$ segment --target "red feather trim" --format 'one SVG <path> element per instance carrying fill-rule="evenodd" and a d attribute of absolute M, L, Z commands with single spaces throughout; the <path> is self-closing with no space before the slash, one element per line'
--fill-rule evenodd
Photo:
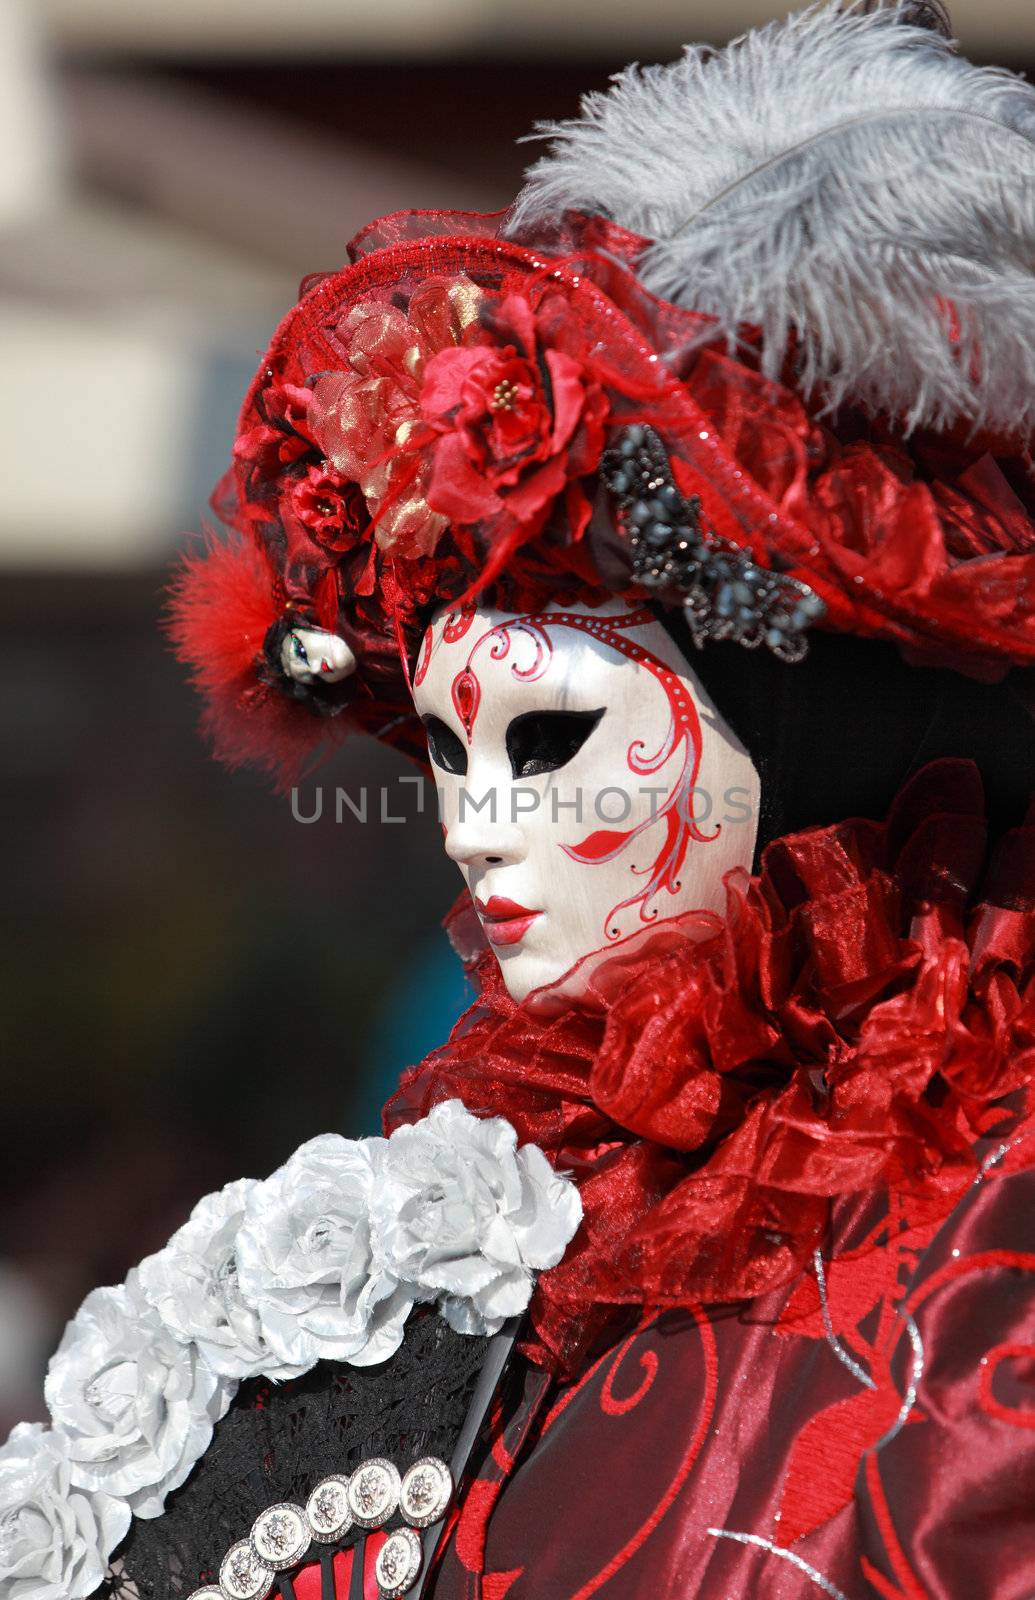
<path fill-rule="evenodd" d="M 171 588 L 165 626 L 179 660 L 187 666 L 204 702 L 202 725 L 217 757 L 231 767 L 254 763 L 272 773 L 281 791 L 297 781 L 306 760 L 321 742 L 340 739 L 347 730 L 326 717 L 317 719 L 258 679 L 256 671 L 266 634 L 281 612 L 272 572 L 262 552 L 249 540 L 238 537 L 222 542 L 210 533 L 203 548 L 186 553 Z"/>
<path fill-rule="evenodd" d="M 223 543 L 210 533 L 202 550 L 187 551 L 171 587 L 166 626 L 178 658 L 190 668 L 193 683 L 207 697 L 235 686 L 240 693 L 255 682 L 255 668 L 266 634 L 279 615 L 272 571 L 263 555 L 252 542 L 239 537 Z"/>
<path fill-rule="evenodd" d="M 256 682 L 241 694 L 222 690 L 206 695 L 201 724 L 217 758 L 232 769 L 247 765 L 266 770 L 274 780 L 277 792 L 284 793 L 299 782 L 307 763 L 320 746 L 338 745 L 352 730 L 347 716 L 320 719 L 267 685 Z"/>

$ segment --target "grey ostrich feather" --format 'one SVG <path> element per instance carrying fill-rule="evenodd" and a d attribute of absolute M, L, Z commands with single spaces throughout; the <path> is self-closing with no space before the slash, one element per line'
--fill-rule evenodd
<path fill-rule="evenodd" d="M 908 9 L 834 11 L 818 6 L 744 36 L 719 53 L 693 46 L 672 66 L 627 68 L 607 92 L 586 96 L 578 120 L 539 127 L 552 150 L 532 167 L 511 219 L 511 232 L 565 207 L 600 213 L 655 241 L 642 259 L 640 275 L 651 291 L 715 318 L 732 339 L 744 324 L 761 327 L 766 371 L 781 371 L 791 335 L 796 336 L 799 381 L 833 407 L 847 400 L 904 419 L 908 426 L 945 426 L 964 418 L 975 426 L 1029 432 L 1035 425 L 1035 89 L 1009 72 L 969 64 L 941 35 L 908 23 Z"/>

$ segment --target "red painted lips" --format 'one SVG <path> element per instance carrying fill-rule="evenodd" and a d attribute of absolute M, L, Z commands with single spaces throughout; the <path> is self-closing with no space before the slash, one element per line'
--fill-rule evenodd
<path fill-rule="evenodd" d="M 476 898 L 475 903 L 483 924 L 486 937 L 492 945 L 502 946 L 516 944 L 522 939 L 532 923 L 543 912 L 529 909 L 506 897 L 492 896 L 486 903 Z"/>

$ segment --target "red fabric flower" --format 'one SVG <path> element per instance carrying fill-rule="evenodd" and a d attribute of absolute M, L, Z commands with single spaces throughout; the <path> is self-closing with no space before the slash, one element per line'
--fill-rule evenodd
<path fill-rule="evenodd" d="M 273 382 L 256 396 L 255 406 L 260 418 L 237 436 L 233 452 L 235 460 L 254 469 L 261 479 L 272 480 L 307 454 L 316 451 L 316 441 L 309 427 L 308 414 L 313 397 L 311 389 L 285 382 Z"/>
<path fill-rule="evenodd" d="M 980 781 L 968 762 L 941 762 L 925 770 L 903 792 L 886 826 L 855 822 L 789 837 L 768 848 L 761 877 L 729 876 L 727 918 L 706 942 L 678 941 L 651 958 L 618 955 L 597 977 L 594 1001 L 548 1018 L 508 999 L 491 956 L 480 970 L 484 994 L 444 1047 L 408 1076 L 386 1110 L 386 1128 L 422 1115 L 437 1101 L 456 1095 L 480 1115 L 502 1114 L 580 1181 L 586 1223 L 562 1263 L 541 1278 L 533 1310 L 539 1344 L 563 1363 L 598 1328 L 600 1308 L 617 1304 L 713 1303 L 757 1296 L 792 1278 L 823 1238 L 833 1199 L 849 1194 L 898 1194 L 903 1208 L 944 1215 L 977 1172 L 980 1139 L 999 1138 L 1025 1108 L 1035 1079 L 1035 823 L 1004 841 L 991 880 L 1009 884 L 1009 902 L 966 907 L 982 866 L 984 828 Z"/>
<path fill-rule="evenodd" d="M 303 476 L 294 480 L 286 491 L 290 512 L 305 528 L 314 541 L 325 549 L 334 552 L 343 552 L 353 548 L 369 535 L 371 522 L 364 498 L 357 484 L 351 482 L 335 469 L 325 464 L 307 467 Z"/>
<path fill-rule="evenodd" d="M 567 324 L 554 295 L 536 311 L 524 296 L 510 295 L 485 319 L 494 343 L 446 349 L 427 362 L 421 399 L 422 417 L 439 433 L 427 498 L 432 508 L 456 523 L 471 524 L 504 514 L 522 524 L 540 522 L 568 481 L 592 472 L 600 460 L 609 405 L 601 386 L 589 375 L 583 362 L 563 347 Z"/>
<path fill-rule="evenodd" d="M 431 471 L 419 401 L 427 362 L 435 352 L 457 345 L 475 324 L 483 293 L 470 281 L 461 276 L 451 281 L 431 279 L 411 296 L 407 309 L 377 300 L 363 301 L 349 309 L 339 333 L 349 352 L 346 370 L 326 373 L 316 381 L 311 424 L 325 454 L 343 474 L 359 483 L 373 514 L 376 540 L 382 549 L 404 558 L 422 557 L 434 550 L 446 527 L 446 518 L 429 508 L 426 489 Z"/>

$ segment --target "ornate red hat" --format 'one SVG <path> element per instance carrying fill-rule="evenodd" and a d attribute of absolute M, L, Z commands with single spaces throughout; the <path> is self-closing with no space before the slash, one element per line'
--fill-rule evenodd
<path fill-rule="evenodd" d="M 407 694 L 408 664 L 430 607 L 488 595 L 526 610 L 552 596 L 618 593 L 684 609 L 697 645 L 725 637 L 796 660 L 813 627 L 896 641 L 910 659 L 991 680 L 1035 661 L 1035 472 L 1028 446 L 1035 413 L 1035 285 L 1030 204 L 1035 95 L 1020 79 L 964 62 L 944 37 L 893 12 L 861 13 L 810 13 L 753 34 L 714 58 L 695 51 L 673 67 L 630 71 L 562 128 L 511 213 L 493 217 L 411 211 L 379 219 L 352 241 L 344 269 L 310 279 L 274 337 L 244 403 L 231 468 L 213 502 L 231 537 L 188 559 L 173 602 L 173 633 L 205 696 L 207 725 L 225 759 L 259 759 L 283 774 L 328 734 L 361 727 L 415 752 L 423 748 Z M 311 672 L 303 636 L 314 630 L 339 641 Z M 938 163 L 917 167 L 936 139 Z"/>

